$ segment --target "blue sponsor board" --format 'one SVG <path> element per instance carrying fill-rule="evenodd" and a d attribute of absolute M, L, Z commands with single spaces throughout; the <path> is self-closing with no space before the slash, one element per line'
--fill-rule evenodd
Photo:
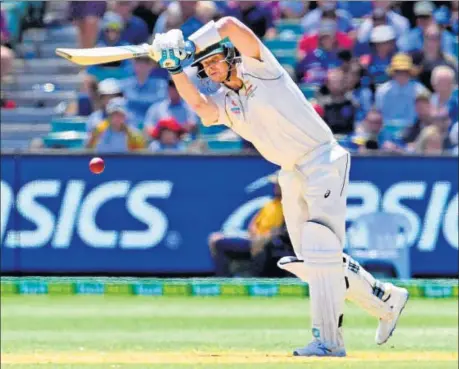
<path fill-rule="evenodd" d="M 258 157 L 227 156 L 106 156 L 106 171 L 100 175 L 92 175 L 88 169 L 89 155 L 1 155 L 1 272 L 56 273 L 209 273 L 214 270 L 207 244 L 209 233 L 223 229 L 235 231 L 244 230 L 252 216 L 269 198 L 273 189 L 266 177 L 277 168 Z M 348 225 L 364 214 L 379 211 L 402 214 L 409 221 L 410 227 L 404 241 L 410 249 L 411 271 L 414 275 L 441 275 L 450 276 L 458 274 L 458 166 L 456 158 L 380 157 L 354 157 L 352 162 L 348 204 Z"/>

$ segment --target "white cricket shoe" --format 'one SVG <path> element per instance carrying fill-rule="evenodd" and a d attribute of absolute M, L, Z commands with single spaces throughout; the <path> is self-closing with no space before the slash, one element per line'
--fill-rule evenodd
<path fill-rule="evenodd" d="M 303 348 L 297 349 L 293 353 L 294 356 L 313 357 L 346 357 L 346 352 L 344 348 L 345 347 L 330 348 L 319 340 L 315 339 L 310 344 Z"/>
<path fill-rule="evenodd" d="M 387 302 L 393 310 L 393 319 L 386 321 L 380 319 L 375 338 L 377 344 L 381 345 L 387 342 L 392 335 L 395 329 L 400 316 L 402 312 L 406 305 L 409 298 L 409 292 L 405 288 L 401 288 L 390 284 L 391 292 L 391 296 Z"/>

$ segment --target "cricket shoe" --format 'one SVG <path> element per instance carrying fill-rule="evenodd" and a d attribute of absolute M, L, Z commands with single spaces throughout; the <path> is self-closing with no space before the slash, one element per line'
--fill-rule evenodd
<path fill-rule="evenodd" d="M 406 305 L 409 298 L 409 292 L 404 288 L 397 287 L 393 285 L 390 285 L 391 291 L 391 296 L 387 302 L 391 307 L 393 311 L 393 316 L 391 320 L 385 321 L 380 319 L 375 338 L 378 345 L 381 345 L 387 342 L 392 335 L 395 329 L 401 314 Z"/>
<path fill-rule="evenodd" d="M 312 357 L 346 357 L 346 352 L 344 347 L 332 348 L 326 347 L 328 346 L 318 340 L 313 340 L 310 344 L 303 348 L 297 349 L 293 352 L 293 356 Z"/>

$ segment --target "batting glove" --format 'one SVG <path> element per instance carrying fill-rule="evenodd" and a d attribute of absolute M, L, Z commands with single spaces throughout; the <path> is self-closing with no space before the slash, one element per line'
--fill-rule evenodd
<path fill-rule="evenodd" d="M 195 52 L 195 47 L 193 43 L 189 41 L 185 42 L 182 31 L 177 29 L 175 29 L 166 33 L 156 35 L 151 48 L 150 55 L 154 60 L 158 62 L 160 66 L 168 70 L 172 75 L 183 72 L 182 63 L 184 60 L 193 56 Z"/>

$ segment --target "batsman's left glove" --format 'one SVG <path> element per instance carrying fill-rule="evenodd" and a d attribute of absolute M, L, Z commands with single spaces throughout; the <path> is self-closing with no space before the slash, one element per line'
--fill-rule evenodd
<path fill-rule="evenodd" d="M 150 50 L 150 55 L 154 60 L 158 62 L 160 66 L 168 70 L 172 74 L 180 73 L 183 71 L 182 62 L 186 59 L 193 57 L 196 49 L 194 44 L 190 41 L 185 42 L 182 31 L 177 29 L 175 29 L 163 34 L 158 34 L 156 35 Z"/>

